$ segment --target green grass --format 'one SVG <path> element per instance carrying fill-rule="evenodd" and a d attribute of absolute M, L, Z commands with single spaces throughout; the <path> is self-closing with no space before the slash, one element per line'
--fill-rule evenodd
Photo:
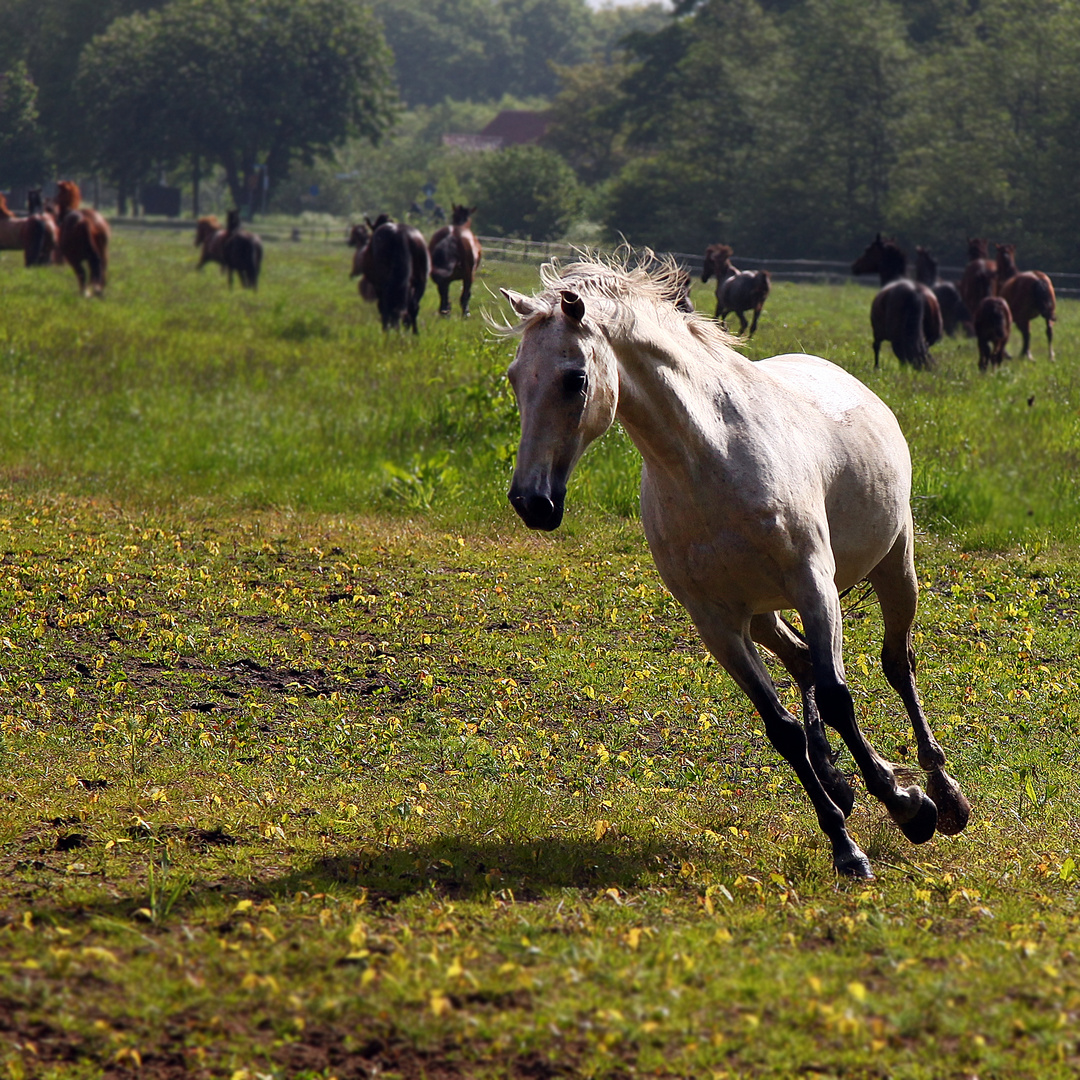
<path fill-rule="evenodd" d="M 870 885 L 837 882 L 807 800 L 762 735 L 759 722 L 658 581 L 635 517 L 637 461 L 617 431 L 591 451 L 571 486 L 567 525 L 551 537 L 527 533 L 504 507 L 517 419 L 501 378 L 511 345 L 492 340 L 479 319 L 438 323 L 428 299 L 419 342 L 383 334 L 344 278 L 348 250 L 312 244 L 271 246 L 259 295 L 231 294 L 179 239 L 119 234 L 107 301 L 79 301 L 70 275 L 1 265 L 0 368 L 8 411 L 0 438 L 0 1077 L 5 1077 L 471 1077 L 1070 1077 L 1080 1068 L 1080 824 L 1077 510 L 1073 486 L 1078 345 L 1064 304 L 1058 356 L 979 377 L 971 343 L 945 344 L 934 375 L 871 367 L 864 289 L 776 286 L 753 355 L 807 347 L 846 365 L 893 404 L 911 438 L 919 477 L 920 681 L 928 711 L 975 810 L 967 834 L 912 849 L 860 787 L 851 827 L 880 875 Z M 845 653 L 860 721 L 882 752 L 907 764 L 913 749 L 903 710 L 876 667 L 881 625 L 875 609 L 848 604 Z M 487 282 L 532 288 L 533 271 L 491 266 Z"/>

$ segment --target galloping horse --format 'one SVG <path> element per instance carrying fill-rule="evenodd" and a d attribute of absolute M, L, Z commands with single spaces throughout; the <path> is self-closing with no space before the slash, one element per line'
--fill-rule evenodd
<path fill-rule="evenodd" d="M 482 259 L 482 248 L 471 229 L 471 215 L 475 213 L 476 207 L 469 208 L 463 205 L 454 204 L 450 225 L 442 227 L 434 233 L 428 246 L 431 264 L 431 277 L 439 292 L 440 300 L 439 315 L 449 315 L 451 310 L 449 291 L 450 282 L 462 280 L 460 303 L 462 317 L 468 317 L 472 285 Z"/>
<path fill-rule="evenodd" d="M 896 356 L 903 363 L 909 363 L 918 370 L 931 367 L 934 361 L 928 349 L 941 338 L 943 330 L 941 311 L 934 293 L 927 286 L 905 279 L 906 257 L 894 240 L 884 240 L 879 232 L 875 239 L 852 265 L 852 274 L 878 273 L 882 287 L 871 303 L 871 317 L 875 370 L 879 365 L 879 352 L 882 341 L 889 341 Z"/>
<path fill-rule="evenodd" d="M 1023 354 L 1028 360 L 1032 359 L 1030 348 L 1030 321 L 1041 316 L 1046 322 L 1046 333 L 1050 359 L 1054 360 L 1053 341 L 1053 328 L 1056 317 L 1056 297 L 1052 282 L 1048 275 L 1040 271 L 1018 272 L 1015 260 L 1015 246 L 997 244 L 997 292 L 1007 303 L 1011 312 L 1013 321 L 1022 334 L 1023 342 Z"/>
<path fill-rule="evenodd" d="M 402 325 L 418 334 L 417 317 L 431 267 L 427 246 L 420 231 L 411 225 L 386 220 L 372 231 L 370 240 L 360 253 L 354 267 L 361 275 L 360 292 L 366 299 L 365 283 L 377 301 L 383 330 Z"/>
<path fill-rule="evenodd" d="M 261 269 L 263 250 L 262 242 L 258 236 L 241 228 L 239 210 L 230 210 L 227 217 L 227 223 L 222 248 L 223 263 L 228 273 L 228 281 L 231 289 L 233 282 L 233 273 L 236 272 L 239 276 L 242 287 L 256 290 Z"/>
<path fill-rule="evenodd" d="M 196 226 L 194 245 L 201 248 L 199 261 L 195 269 L 200 270 L 209 262 L 217 262 L 224 273 L 225 268 L 224 255 L 224 245 L 226 237 L 226 230 L 222 228 L 217 217 L 212 214 L 198 218 Z"/>
<path fill-rule="evenodd" d="M 521 438 L 509 500 L 529 528 L 553 530 L 561 523 L 568 477 L 585 449 L 618 419 L 643 456 L 641 517 L 655 563 L 667 587 L 688 611 L 705 644 L 756 706 L 772 744 L 795 770 L 831 843 L 834 868 L 844 876 L 871 878 L 871 864 L 845 829 L 855 794 L 833 762 L 823 723 L 840 732 L 872 793 L 914 844 L 963 829 L 971 808 L 945 769 L 945 754 L 929 728 L 915 685 L 912 631 L 917 595 L 910 502 L 911 462 L 902 432 L 891 410 L 854 376 L 818 357 L 792 353 L 752 363 L 729 347 L 735 339 L 712 321 L 677 310 L 674 263 L 658 272 L 582 260 L 563 271 L 549 264 L 541 270 L 545 290 L 534 298 L 503 290 L 518 318 L 519 346 L 507 373 L 521 412 Z M 840 593 L 866 579 L 878 595 L 884 622 L 883 669 L 911 719 L 930 794 L 898 784 L 897 769 L 877 753 L 859 730 L 843 664 Z M 803 693 L 804 726 L 784 706 L 754 643 L 775 652 Z M 778 614 L 783 608 L 799 611 L 805 636 Z"/>
<path fill-rule="evenodd" d="M 959 284 L 959 291 L 968 310 L 973 316 L 983 299 L 995 294 L 997 263 L 988 258 L 988 241 L 980 238 L 968 238 L 968 261 Z"/>
<path fill-rule="evenodd" d="M 61 257 L 73 268 L 84 296 L 96 295 L 101 298 L 106 282 L 110 231 L 104 218 L 94 209 L 81 207 L 81 191 L 73 181 L 59 181 L 56 199 L 56 216 L 59 229 L 58 248 Z"/>
<path fill-rule="evenodd" d="M 983 299 L 976 310 L 973 323 L 979 351 L 979 370 L 986 371 L 989 366 L 999 367 L 1007 356 L 1006 348 L 1012 325 L 1012 318 L 1009 306 L 1002 297 L 990 296 Z"/>
<path fill-rule="evenodd" d="M 915 271 L 916 281 L 931 289 L 937 300 L 941 313 L 944 332 L 951 337 L 960 325 L 970 325 L 972 317 L 965 304 L 957 286 L 938 277 L 938 263 L 926 248 L 917 245 Z"/>
<path fill-rule="evenodd" d="M 3 195 L 0 195 L 0 250 L 22 250 L 24 257 L 24 264 L 26 268 L 50 263 L 59 237 L 54 217 L 38 212 L 19 219 L 9 209 Z"/>
<path fill-rule="evenodd" d="M 706 283 L 713 274 L 717 278 L 716 290 L 717 303 L 715 319 L 722 322 L 732 310 L 737 314 L 740 321 L 739 335 L 745 333 L 748 324 L 743 312 L 752 309 L 754 313 L 748 336 L 752 337 L 756 330 L 761 311 L 771 289 L 770 274 L 766 271 L 740 271 L 729 262 L 734 250 L 729 245 L 715 244 L 706 248 L 701 282 Z"/>

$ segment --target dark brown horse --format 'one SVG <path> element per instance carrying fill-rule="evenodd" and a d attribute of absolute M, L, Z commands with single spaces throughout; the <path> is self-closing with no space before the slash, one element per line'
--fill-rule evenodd
<path fill-rule="evenodd" d="M 30 213 L 27 217 L 18 218 L 9 209 L 3 195 L 0 195 L 0 250 L 23 251 L 25 268 L 47 264 L 51 261 L 58 239 L 58 231 L 55 220 L 52 216 L 40 212 L 40 205 L 37 213 Z"/>
<path fill-rule="evenodd" d="M 940 306 L 944 332 L 952 337 L 960 325 L 970 326 L 972 317 L 965 304 L 957 286 L 938 277 L 938 263 L 926 248 L 919 245 L 916 249 L 916 261 L 915 270 L 916 280 L 932 290 Z"/>
<path fill-rule="evenodd" d="M 884 239 L 879 232 L 875 239 L 852 265 L 852 274 L 878 273 L 882 286 L 872 302 L 871 315 L 875 368 L 879 367 L 879 352 L 882 341 L 889 341 L 896 356 L 903 363 L 910 363 L 915 369 L 927 369 L 933 366 L 933 358 L 928 349 L 941 339 L 943 331 L 941 311 L 934 293 L 925 285 L 911 281 L 903 276 L 906 270 L 906 256 L 894 241 Z"/>
<path fill-rule="evenodd" d="M 417 320 L 420 304 L 431 268 L 428 250 L 421 233 L 414 226 L 387 220 L 372 231 L 370 240 L 362 250 L 358 259 L 361 278 L 361 295 L 366 297 L 365 281 L 375 297 L 384 330 L 402 325 L 418 334 Z"/>
<path fill-rule="evenodd" d="M 715 318 L 720 321 L 724 321 L 729 313 L 736 312 L 740 321 L 739 335 L 746 333 L 747 323 L 744 312 L 752 309 L 754 313 L 748 336 L 753 337 L 762 309 L 771 289 L 771 280 L 768 271 L 740 271 L 729 262 L 734 250 L 729 245 L 715 244 L 706 248 L 701 282 L 706 283 L 712 275 L 717 279 L 716 292 L 717 302 Z"/>
<path fill-rule="evenodd" d="M 454 204 L 450 226 L 444 226 L 435 232 L 428 246 L 431 265 L 431 277 L 439 292 L 440 300 L 439 315 L 449 315 L 451 310 L 449 291 L 450 282 L 460 280 L 462 284 L 460 306 L 463 317 L 468 317 L 472 285 L 479 268 L 482 256 L 482 248 L 471 229 L 471 216 L 477 208 Z"/>
<path fill-rule="evenodd" d="M 232 287 L 234 271 L 239 276 L 242 287 L 256 289 L 261 269 L 263 250 L 262 242 L 258 236 L 242 228 L 240 224 L 240 215 L 238 210 L 231 210 L 228 214 L 222 250 L 223 263 L 228 273 L 229 286 Z"/>
<path fill-rule="evenodd" d="M 222 228 L 216 216 L 208 215 L 199 218 L 196 225 L 194 245 L 201 248 L 199 261 L 196 268 L 200 271 L 207 262 L 217 262 L 224 273 L 225 268 L 224 257 L 224 245 L 226 237 L 226 230 Z"/>
<path fill-rule="evenodd" d="M 374 303 L 378 298 L 373 284 L 364 274 L 363 268 L 366 257 L 365 251 L 375 230 L 381 225 L 391 220 L 389 214 L 381 213 L 374 221 L 366 217 L 363 224 L 352 225 L 347 240 L 348 245 L 354 248 L 354 252 L 350 278 L 359 276 L 358 291 L 363 300 Z"/>
<path fill-rule="evenodd" d="M 980 238 L 968 238 L 968 261 L 959 284 L 959 291 L 966 307 L 973 315 L 984 297 L 994 295 L 997 269 L 997 262 L 988 258 L 988 241 Z"/>
<path fill-rule="evenodd" d="M 1030 348 L 1030 321 L 1041 316 L 1045 319 L 1049 358 L 1054 360 L 1053 341 L 1053 328 L 1056 317 L 1056 297 L 1052 282 L 1048 275 L 1040 271 L 1018 272 L 1015 260 L 1015 246 L 1011 244 L 997 244 L 997 291 L 999 296 L 1007 302 L 1013 320 L 1023 337 L 1023 355 L 1028 359 L 1032 359 Z"/>
<path fill-rule="evenodd" d="M 983 299 L 976 310 L 974 320 L 974 328 L 978 343 L 980 372 L 991 366 L 998 367 L 1007 356 L 1006 347 L 1013 321 L 1008 304 L 1003 298 L 992 296 Z"/>
<path fill-rule="evenodd" d="M 73 268 L 84 296 L 96 295 L 101 298 L 106 282 L 110 231 L 104 218 L 95 209 L 81 207 L 81 193 L 77 184 L 71 181 L 59 181 L 56 199 L 56 216 L 59 232 L 57 249 L 61 258 Z"/>

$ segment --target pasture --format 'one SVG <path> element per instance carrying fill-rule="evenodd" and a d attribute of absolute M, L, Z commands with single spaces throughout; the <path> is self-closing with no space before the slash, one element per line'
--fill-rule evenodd
<path fill-rule="evenodd" d="M 869 884 L 838 881 L 808 802 L 741 693 L 705 652 L 684 613 L 661 587 L 636 519 L 637 452 L 617 430 L 590 451 L 571 482 L 561 531 L 529 534 L 506 503 L 518 416 L 502 374 L 513 352 L 476 318 L 439 321 L 429 286 L 418 337 L 382 333 L 375 308 L 358 300 L 345 244 L 268 244 L 259 292 L 229 291 L 214 266 L 196 275 L 190 235 L 115 230 L 105 301 L 81 300 L 69 270 L 24 271 L 15 256 L 0 256 L 0 607 L 0 1076 L 73 1078 L 630 1077 L 1069 1077 L 1080 1067 L 1080 703 L 1080 492 L 1080 304 L 1062 301 L 1053 365 L 1037 332 L 1034 359 L 980 375 L 974 340 L 945 341 L 930 374 L 901 369 L 887 347 L 873 372 L 866 288 L 774 284 L 749 356 L 804 349 L 840 362 L 893 406 L 913 447 L 921 602 L 916 643 L 925 709 L 974 808 L 967 833 L 912 848 L 859 786 L 851 826 L 879 876 Z M 845 600 L 845 656 L 860 723 L 885 754 L 915 763 L 907 717 L 879 671 L 880 617 L 855 592 Z M 500 310 L 487 289 L 536 289 L 534 269 L 485 263 L 472 307 Z M 695 306 L 712 311 L 712 287 L 695 284 Z M 797 707 L 797 690 L 772 666 L 786 702 Z"/>

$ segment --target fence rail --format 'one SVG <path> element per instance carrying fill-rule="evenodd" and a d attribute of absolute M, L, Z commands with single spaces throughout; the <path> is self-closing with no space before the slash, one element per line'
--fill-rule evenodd
<path fill-rule="evenodd" d="M 736 255 L 735 260 L 741 269 L 764 269 L 769 271 L 774 280 L 801 283 L 839 284 L 852 281 L 869 286 L 878 284 L 873 276 L 852 277 L 849 262 L 839 260 L 766 258 Z M 579 249 L 566 243 L 523 240 L 515 238 L 477 235 L 489 260 L 539 264 L 554 258 L 571 260 Z M 259 234 L 263 240 L 271 242 L 299 241 L 341 243 L 345 240 L 345 230 L 322 225 L 300 224 L 293 226 L 259 223 Z M 110 224 L 124 228 L 185 231 L 193 228 L 193 221 L 174 219 L 118 218 L 110 219 Z M 1080 297 L 1080 272 L 1049 272 L 1059 296 Z M 696 276 L 703 270 L 703 255 L 683 252 L 659 253 L 670 256 Z M 965 268 L 956 266 L 940 266 L 939 271 L 946 280 L 959 280 Z"/>

